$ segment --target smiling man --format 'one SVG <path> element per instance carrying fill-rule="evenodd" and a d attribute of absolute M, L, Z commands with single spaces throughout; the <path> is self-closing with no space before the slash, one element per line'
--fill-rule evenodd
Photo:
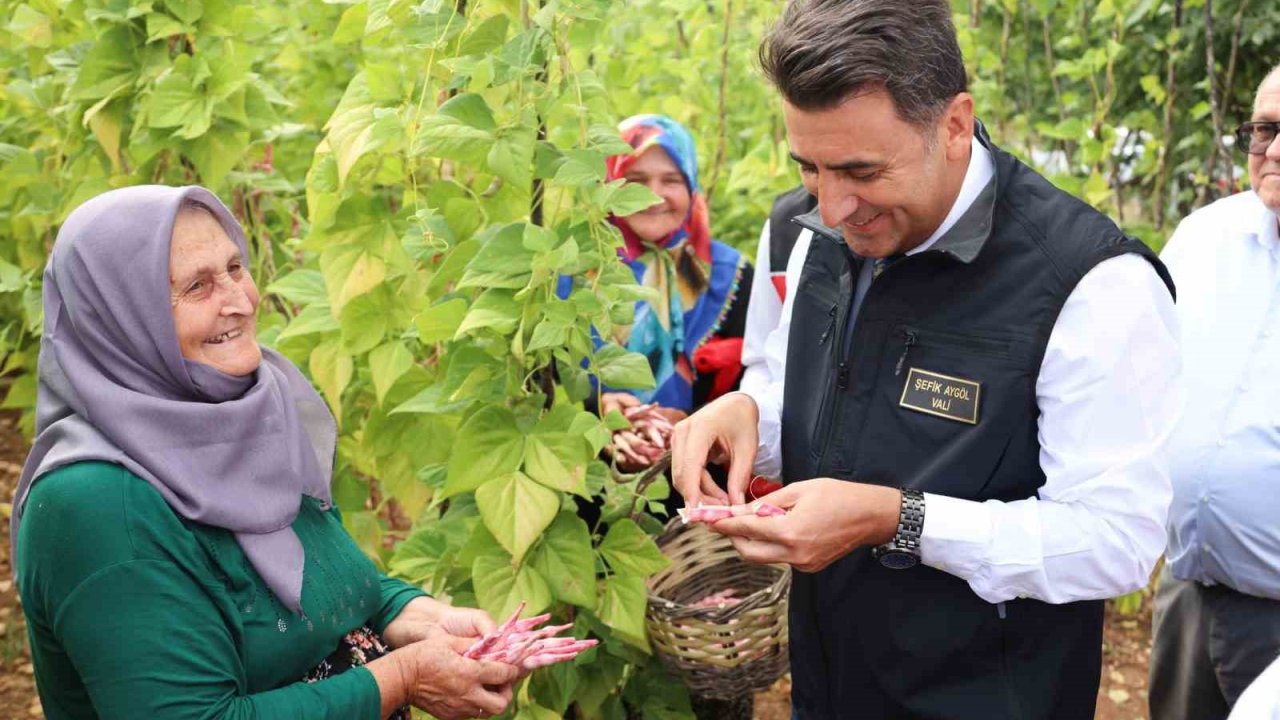
<path fill-rule="evenodd" d="M 1212 720 L 1225 718 L 1244 690 L 1280 653 L 1280 498 L 1275 473 L 1280 463 L 1280 416 L 1277 412 L 1274 367 L 1280 343 L 1280 189 L 1280 66 L 1272 70 L 1257 91 L 1252 119 L 1237 130 L 1237 149 L 1246 154 L 1252 189 L 1221 200 L 1195 212 L 1181 223 L 1162 254 L 1179 287 L 1187 398 L 1186 410 L 1170 445 L 1174 499 L 1170 516 L 1168 558 L 1157 592 L 1150 690 L 1151 717 L 1172 720 Z"/>
<path fill-rule="evenodd" d="M 714 523 L 749 561 L 790 563 L 796 570 L 790 604 L 793 705 L 797 718 L 1005 718 L 1092 719 L 1101 666 L 1102 599 L 1143 587 L 1162 549 L 1171 489 L 1162 451 L 1177 417 L 1179 364 L 1172 282 L 1154 254 L 1097 211 L 1063 192 L 994 144 L 976 120 L 947 0 L 792 0 L 761 47 L 763 70 L 780 92 L 792 154 L 819 203 L 817 211 L 794 219 L 815 234 L 781 321 L 787 344 L 773 347 L 785 378 L 767 389 L 725 396 L 678 425 L 674 437 L 674 482 L 690 506 L 719 495 L 703 470 L 709 455 L 730 459 L 730 500 L 740 502 L 752 469 L 781 461 L 786 486 L 768 499 L 789 511 L 785 517 L 734 517 Z"/>

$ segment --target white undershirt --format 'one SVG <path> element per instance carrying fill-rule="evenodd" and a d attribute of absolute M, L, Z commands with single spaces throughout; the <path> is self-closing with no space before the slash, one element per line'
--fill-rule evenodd
<path fill-rule="evenodd" d="M 922 563 L 965 579 L 977 595 L 994 604 L 1023 596 L 1056 603 L 1113 597 L 1145 586 L 1156 560 L 1164 550 L 1171 485 L 1163 449 L 1177 419 L 1181 391 L 1178 328 L 1172 298 L 1148 261 L 1129 253 L 1100 263 L 1082 278 L 1065 303 L 1049 339 L 1036 385 L 1039 419 L 1040 465 L 1047 478 L 1035 497 L 1009 502 L 967 500 L 926 493 L 926 518 L 922 536 Z M 790 320 L 805 258 L 794 251 L 787 265 L 787 296 L 778 325 L 765 342 L 769 381 L 744 390 L 758 405 L 760 443 L 754 471 L 776 477 L 781 471 L 781 411 Z M 991 153 L 975 139 L 973 155 L 956 202 L 936 233 L 910 253 L 923 252 L 952 227 L 976 199 L 993 172 Z"/>

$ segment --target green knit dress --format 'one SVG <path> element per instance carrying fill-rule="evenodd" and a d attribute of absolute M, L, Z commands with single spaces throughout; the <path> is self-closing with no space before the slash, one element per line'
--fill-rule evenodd
<path fill-rule="evenodd" d="M 421 590 L 381 575 L 344 530 L 339 513 L 305 497 L 293 526 L 306 552 L 301 618 L 281 605 L 252 567 L 229 531 L 181 519 L 151 485 L 122 467 L 102 462 L 80 462 L 49 472 L 34 484 L 26 504 L 17 547 L 18 578 L 41 700 L 48 720 L 216 718 L 220 720 L 292 718 L 358 720 L 379 718 L 380 696 L 372 675 L 362 667 L 308 685 L 299 680 L 336 649 L 343 635 L 366 624 L 379 633 Z"/>

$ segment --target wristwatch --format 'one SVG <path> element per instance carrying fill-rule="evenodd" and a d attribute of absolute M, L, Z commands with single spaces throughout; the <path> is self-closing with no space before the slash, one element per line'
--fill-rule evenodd
<path fill-rule="evenodd" d="M 885 567 L 897 570 L 909 569 L 920 563 L 920 540 L 924 523 L 925 501 L 923 493 L 915 490 L 903 489 L 901 493 L 901 506 L 897 532 L 890 542 L 875 547 L 872 551 L 873 556 Z"/>

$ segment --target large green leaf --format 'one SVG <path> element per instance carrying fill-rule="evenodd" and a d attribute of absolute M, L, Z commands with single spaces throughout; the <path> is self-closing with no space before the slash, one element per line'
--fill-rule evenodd
<path fill-rule="evenodd" d="M 319 271 L 308 269 L 298 269 L 278 279 L 267 286 L 266 292 L 279 295 L 292 303 L 300 305 L 308 305 L 327 301 L 324 277 Z"/>
<path fill-rule="evenodd" d="M 335 45 L 345 45 L 359 41 L 363 37 L 368 15 L 368 4 L 362 2 L 349 6 L 343 13 L 337 27 L 334 31 L 332 38 Z"/>
<path fill-rule="evenodd" d="M 420 341 L 425 344 L 435 343 L 451 339 L 456 333 L 467 313 L 467 302 L 461 298 L 454 298 L 432 306 L 423 311 L 415 318 L 414 322 Z"/>
<path fill-rule="evenodd" d="M 584 411 L 574 419 L 568 431 L 570 434 L 582 437 L 588 442 L 593 456 L 599 453 L 611 440 L 611 432 L 596 415 Z"/>
<path fill-rule="evenodd" d="M 74 83 L 69 94 L 70 99 L 95 101 L 108 97 L 129 87 L 134 81 L 138 70 L 136 50 L 128 27 L 113 27 L 98 37 L 81 63 Z"/>
<path fill-rule="evenodd" d="M 560 495 L 536 483 L 521 472 L 513 472 L 486 482 L 475 491 L 476 502 L 486 527 L 517 562 L 521 561 L 530 547 L 553 521 L 560 506 Z"/>
<path fill-rule="evenodd" d="M 392 573 L 414 584 L 434 586 L 433 578 L 439 577 L 442 564 L 449 550 L 448 540 L 444 534 L 436 529 L 435 524 L 428 524 L 419 529 L 396 546 L 388 566 Z"/>
<path fill-rule="evenodd" d="M 354 298 L 342 309 L 339 320 L 343 345 L 348 352 L 354 355 L 365 353 L 380 344 L 386 335 L 389 315 L 389 311 L 382 292 L 363 294 Z"/>
<path fill-rule="evenodd" d="M 450 458 L 448 475 L 442 497 L 449 497 L 459 493 L 473 491 L 494 478 L 514 472 L 519 468 L 524 452 L 524 437 L 517 425 L 514 414 L 504 408 L 489 406 L 478 411 L 469 418 L 459 430 L 454 451 Z"/>
<path fill-rule="evenodd" d="M 534 152 L 536 133 L 532 128 L 511 128 L 499 134 L 488 155 L 488 165 L 495 174 L 518 187 L 528 187 L 532 181 Z"/>
<path fill-rule="evenodd" d="M 569 327 L 545 317 L 535 328 L 532 336 L 526 347 L 526 352 L 534 352 L 562 346 L 565 342 L 569 331 Z"/>
<path fill-rule="evenodd" d="M 569 150 L 565 154 L 565 160 L 557 170 L 553 181 L 557 184 L 572 186 L 576 187 L 604 181 L 606 174 L 605 161 L 606 155 L 595 150 Z"/>
<path fill-rule="evenodd" d="M 508 26 L 508 17 L 503 14 L 497 14 L 486 19 L 465 36 L 458 48 L 458 55 L 462 56 L 476 54 L 487 53 L 501 46 L 505 40 Z"/>
<path fill-rule="evenodd" d="M 526 445 L 524 471 L 532 478 L 546 487 L 587 497 L 585 482 L 586 464 L 590 458 L 587 445 L 582 436 L 556 432 L 541 432 L 529 435 Z"/>
<path fill-rule="evenodd" d="M 342 351 L 340 344 L 335 340 L 329 340 L 319 345 L 311 351 L 309 367 L 312 378 L 322 391 L 335 417 L 341 422 L 342 414 L 341 395 L 354 375 L 354 365 L 351 357 Z"/>
<path fill-rule="evenodd" d="M 215 126 L 200 137 L 192 140 L 186 152 L 199 172 L 202 184 L 216 189 L 224 186 L 227 176 L 243 159 L 244 152 L 250 146 L 250 134 L 246 131 Z"/>
<path fill-rule="evenodd" d="M 176 128 L 176 134 L 187 139 L 197 138 L 207 132 L 212 122 L 213 100 L 205 93 L 204 84 L 212 74 L 205 59 L 179 54 L 171 69 L 158 80 L 151 95 L 148 116 L 149 126 L 153 128 Z"/>
<path fill-rule="evenodd" d="M 412 355 L 403 342 L 396 341 L 384 344 L 373 350 L 369 356 L 369 365 L 378 403 L 382 403 L 387 393 L 395 382 L 409 370 L 413 363 Z"/>
<path fill-rule="evenodd" d="M 320 266 L 324 275 L 332 309 L 339 317 L 343 308 L 351 299 L 368 292 L 381 285 L 387 274 L 386 264 L 382 259 L 369 253 L 356 245 L 327 246 L 320 256 Z"/>
<path fill-rule="evenodd" d="M 580 681 L 577 663 L 558 663 L 533 674 L 530 679 L 529 688 L 530 695 L 542 704 L 555 709 L 559 717 L 568 717 L 568 709 L 573 700 Z"/>
<path fill-rule="evenodd" d="M 647 359 L 641 354 L 629 351 L 615 344 L 609 344 L 598 351 L 595 356 L 595 362 L 601 382 L 610 387 L 632 389 L 652 389 L 655 385 L 655 380 Z"/>
<path fill-rule="evenodd" d="M 496 126 L 492 111 L 481 96 L 470 93 L 462 93 L 443 104 L 437 113 L 422 120 L 411 148 L 412 154 L 453 159 L 466 162 L 477 162 L 483 159 L 493 145 Z"/>
<path fill-rule="evenodd" d="M 483 97 L 473 93 L 462 93 L 451 98 L 438 109 L 439 114 L 453 119 L 462 124 L 481 131 L 490 132 L 496 130 L 496 125 L 492 111 Z"/>
<path fill-rule="evenodd" d="M 325 125 L 327 131 L 326 142 L 336 161 L 337 179 L 340 187 L 346 183 L 350 173 L 360 160 L 389 142 L 401 140 L 404 131 L 399 121 L 399 115 L 394 109 L 383 107 L 372 92 L 370 74 L 376 72 L 376 68 L 371 67 L 353 77 L 337 107 Z"/>
<path fill-rule="evenodd" d="M 53 29 L 50 17 L 23 3 L 15 9 L 7 29 L 31 47 L 44 48 L 49 47 L 52 41 Z"/>
<path fill-rule="evenodd" d="M 501 334 L 508 334 L 514 331 L 518 325 L 522 309 L 520 303 L 515 300 L 511 291 L 502 289 L 491 289 L 481 294 L 469 310 L 457 330 L 455 337 L 461 337 L 481 329 L 490 329 Z"/>
<path fill-rule="evenodd" d="M 524 241 L 529 234 L 525 232 L 526 225 L 514 224 L 504 227 L 483 240 L 480 250 L 468 264 L 458 287 L 508 288 L 515 289 L 524 287 L 529 281 L 535 252 L 527 247 Z"/>
<path fill-rule="evenodd" d="M 505 553 L 487 553 L 476 558 L 472 567 L 472 580 L 479 606 L 495 618 L 508 618 L 522 602 L 527 603 L 523 615 L 528 616 L 540 613 L 551 605 L 552 599 L 550 590 L 544 578 L 528 564 L 516 567 Z"/>
<path fill-rule="evenodd" d="M 470 404 L 471 400 L 455 400 L 451 398 L 447 388 L 439 384 L 434 384 L 424 389 L 391 410 L 392 415 L 402 413 L 434 414 L 438 415 L 455 413 L 463 409 Z"/>
<path fill-rule="evenodd" d="M 334 318 L 327 303 L 318 303 L 307 306 L 291 321 L 279 337 L 283 340 L 292 337 L 318 333 L 323 333 L 341 330 L 338 320 Z"/>
<path fill-rule="evenodd" d="M 596 606 L 595 562 L 590 533 L 586 523 L 573 512 L 566 511 L 559 514 L 546 532 L 542 542 L 531 557 L 532 564 L 548 582 L 552 593 L 557 600 L 592 609 Z"/>
<path fill-rule="evenodd" d="M 379 480 L 384 491 L 390 498 L 394 498 L 408 518 L 416 522 L 432 497 L 432 488 L 419 477 L 408 453 L 397 453 L 378 459 L 377 466 Z"/>
<path fill-rule="evenodd" d="M 644 578 L 665 568 L 670 565 L 670 561 L 657 547 L 653 540 L 631 519 L 622 519 L 613 523 L 599 548 L 600 552 L 616 573 Z"/>
<path fill-rule="evenodd" d="M 644 578 L 624 575 L 614 575 L 603 581 L 598 614 L 601 620 L 610 627 L 623 639 L 635 646 L 647 651 L 649 647 L 644 626 L 644 616 L 647 600 L 647 593 Z"/>
<path fill-rule="evenodd" d="M 23 275 L 20 268 L 0 258 L 0 293 L 7 293 L 22 289 L 25 285 Z"/>
<path fill-rule="evenodd" d="M 660 202 L 660 198 L 645 186 L 639 183 L 627 183 L 625 184 L 608 186 L 604 203 L 606 210 L 618 216 L 626 216 L 646 209 Z"/>
<path fill-rule="evenodd" d="M 165 0 L 163 4 L 174 16 L 187 25 L 193 25 L 200 20 L 204 13 L 204 4 L 203 0 Z"/>

